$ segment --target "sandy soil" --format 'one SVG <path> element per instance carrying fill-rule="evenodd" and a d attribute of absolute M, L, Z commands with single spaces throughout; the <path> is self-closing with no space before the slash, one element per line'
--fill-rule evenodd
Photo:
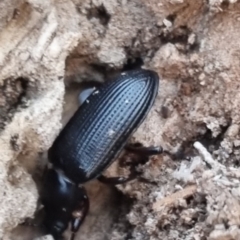
<path fill-rule="evenodd" d="M 240 239 L 240 193 L 239 184 L 240 136 L 239 132 L 240 116 L 238 108 L 240 104 L 239 85 L 239 37 L 240 3 L 235 0 L 202 0 L 198 1 L 184 0 L 132 0 L 107 1 L 103 0 L 42 1 L 38 0 L 3 0 L 0 4 L 0 208 L 0 239 L 30 239 L 41 235 L 36 228 L 19 227 L 13 233 L 12 230 L 26 219 L 33 216 L 37 205 L 38 193 L 33 176 L 40 171 L 40 167 L 45 161 L 44 155 L 62 127 L 77 107 L 78 83 L 85 81 L 105 81 L 117 72 L 140 64 L 157 72 L 162 79 L 157 100 L 147 119 L 133 136 L 132 141 L 138 141 L 146 145 L 159 145 L 171 152 L 171 156 L 164 155 L 152 158 L 147 164 L 136 166 L 140 174 L 148 183 L 138 180 L 115 188 L 111 188 L 96 182 L 89 184 L 88 191 L 92 201 L 92 207 L 86 222 L 79 233 L 78 239 L 106 239 L 117 240 L 124 239 L 145 240 L 164 239 L 225 240 Z M 127 173 L 127 169 L 121 169 L 116 162 L 106 173 L 110 175 Z"/>

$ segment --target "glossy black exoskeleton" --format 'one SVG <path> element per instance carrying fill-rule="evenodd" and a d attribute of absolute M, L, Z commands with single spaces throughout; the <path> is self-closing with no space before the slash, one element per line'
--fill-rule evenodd
<path fill-rule="evenodd" d="M 154 71 L 140 69 L 124 72 L 114 80 L 106 83 L 94 90 L 79 108 L 74 115 L 60 133 L 49 150 L 48 155 L 49 160 L 52 164 L 53 168 L 48 170 L 45 174 L 45 179 L 43 187 L 42 202 L 45 208 L 46 215 L 44 223 L 48 233 L 52 234 L 55 239 L 61 239 L 63 232 L 67 229 L 69 222 L 71 222 L 72 240 L 88 212 L 89 204 L 88 198 L 84 188 L 81 185 L 90 180 L 97 178 L 103 182 L 116 184 L 123 183 L 133 178 L 133 174 L 126 178 L 117 177 L 109 179 L 100 174 L 109 166 L 124 148 L 129 151 L 139 153 L 146 156 L 162 153 L 161 148 L 149 147 L 130 147 L 126 146 L 128 140 L 133 133 L 143 121 L 147 115 L 153 104 L 157 95 L 159 86 L 159 77 Z"/>

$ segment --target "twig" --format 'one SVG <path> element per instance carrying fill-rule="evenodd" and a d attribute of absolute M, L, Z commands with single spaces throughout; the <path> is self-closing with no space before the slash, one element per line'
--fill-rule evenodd
<path fill-rule="evenodd" d="M 164 198 L 155 202 L 152 207 L 154 211 L 158 211 L 163 207 L 169 207 L 175 203 L 180 199 L 186 199 L 188 197 L 193 195 L 197 190 L 197 186 L 195 185 L 190 185 L 192 186 L 187 186 L 187 187 Z"/>
<path fill-rule="evenodd" d="M 213 159 L 212 156 L 203 145 L 199 142 L 195 142 L 193 145 L 198 151 L 199 153 L 202 157 L 204 161 L 210 165 L 210 166 L 216 170 L 222 169 L 225 173 L 226 171 L 226 170 L 225 166 L 224 166 L 218 162 Z"/>

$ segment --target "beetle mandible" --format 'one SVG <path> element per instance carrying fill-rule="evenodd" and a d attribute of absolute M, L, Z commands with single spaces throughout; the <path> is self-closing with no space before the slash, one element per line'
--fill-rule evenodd
<path fill-rule="evenodd" d="M 48 158 L 52 166 L 44 174 L 43 192 L 41 194 L 41 200 L 45 210 L 45 215 L 44 224 L 47 231 L 50 234 L 56 239 L 61 239 L 63 233 L 67 228 L 69 223 L 71 223 L 71 240 L 73 240 L 75 235 L 86 216 L 89 208 L 89 202 L 87 194 L 82 184 L 93 179 L 97 179 L 103 182 L 117 184 L 126 182 L 133 179 L 133 175 L 125 178 L 119 177 L 107 178 L 102 175 L 104 171 L 119 155 L 124 148 L 129 151 L 134 153 L 138 153 L 148 156 L 162 153 L 161 147 L 135 147 L 127 146 L 127 142 L 131 136 L 143 121 L 154 103 L 158 92 L 159 84 L 159 78 L 156 72 L 149 70 L 139 69 L 121 73 L 116 79 L 105 83 L 90 94 L 56 138 L 48 152 Z"/>

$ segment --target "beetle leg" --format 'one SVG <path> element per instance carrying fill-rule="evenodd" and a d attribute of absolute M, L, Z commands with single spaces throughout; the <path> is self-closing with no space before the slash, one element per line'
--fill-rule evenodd
<path fill-rule="evenodd" d="M 125 161 L 127 160 L 123 158 L 123 160 L 119 162 L 120 166 L 124 167 L 125 166 L 129 166 L 140 164 L 144 164 L 149 161 L 149 157 L 156 155 L 159 155 L 166 151 L 163 151 L 162 147 L 158 146 L 158 147 L 155 146 L 145 147 L 140 144 L 130 144 L 132 145 L 127 145 L 125 148 L 125 150 L 131 154 L 130 161 Z"/>
<path fill-rule="evenodd" d="M 107 177 L 103 175 L 99 176 L 97 179 L 101 182 L 107 184 L 115 185 L 119 184 L 123 184 L 132 180 L 136 178 L 139 174 L 136 170 L 134 164 L 130 164 L 130 174 L 128 176 L 116 177 Z M 121 163 L 121 160 L 120 161 Z"/>
<path fill-rule="evenodd" d="M 152 146 L 148 147 L 140 146 L 128 145 L 124 148 L 128 151 L 135 154 L 147 156 L 151 156 L 161 154 L 164 152 L 161 146 L 155 147 L 157 146 Z"/>
<path fill-rule="evenodd" d="M 105 184 L 109 184 L 114 185 L 123 184 L 128 182 L 138 177 L 140 173 L 136 171 L 134 166 L 132 166 L 130 170 L 130 174 L 126 177 L 107 177 L 103 175 L 102 175 L 96 179 L 100 180 L 99 181 Z M 148 180 L 141 177 L 139 177 L 139 181 L 147 183 L 153 183 L 149 181 Z"/>
<path fill-rule="evenodd" d="M 136 144 L 127 144 L 129 145 L 125 146 L 125 150 L 131 153 L 133 153 L 142 156 L 148 157 L 150 156 L 162 154 L 166 154 L 172 157 L 173 157 L 173 154 L 170 152 L 166 150 L 165 150 L 160 146 L 155 146 L 145 147 L 141 145 L 143 144 L 138 143 Z"/>
<path fill-rule="evenodd" d="M 83 187 L 81 190 L 81 199 L 78 204 L 78 205 L 74 211 L 72 212 L 71 225 L 71 236 L 70 240 L 74 240 L 76 234 L 83 222 L 89 210 L 89 200 L 85 189 Z"/>
<path fill-rule="evenodd" d="M 150 156 L 161 154 L 164 152 L 162 148 L 160 147 L 150 146 L 152 147 L 145 147 L 141 145 L 139 146 L 138 144 L 137 146 L 133 145 L 128 145 L 124 148 L 129 152 L 138 155 L 142 158 L 141 159 L 143 158 L 144 162 L 146 162 Z M 134 165 L 131 164 L 129 176 L 125 177 L 106 177 L 103 175 L 102 175 L 99 177 L 98 178 L 99 181 L 106 184 L 114 184 L 112 185 L 122 184 L 132 180 L 136 178 L 136 177 L 140 174 L 136 172 Z"/>
<path fill-rule="evenodd" d="M 126 177 L 107 177 L 103 175 L 99 176 L 101 177 L 96 178 L 101 182 L 105 184 L 113 184 L 111 185 L 123 184 L 136 178 L 137 177 L 137 173 L 135 171 L 131 171 L 130 175 Z"/>

